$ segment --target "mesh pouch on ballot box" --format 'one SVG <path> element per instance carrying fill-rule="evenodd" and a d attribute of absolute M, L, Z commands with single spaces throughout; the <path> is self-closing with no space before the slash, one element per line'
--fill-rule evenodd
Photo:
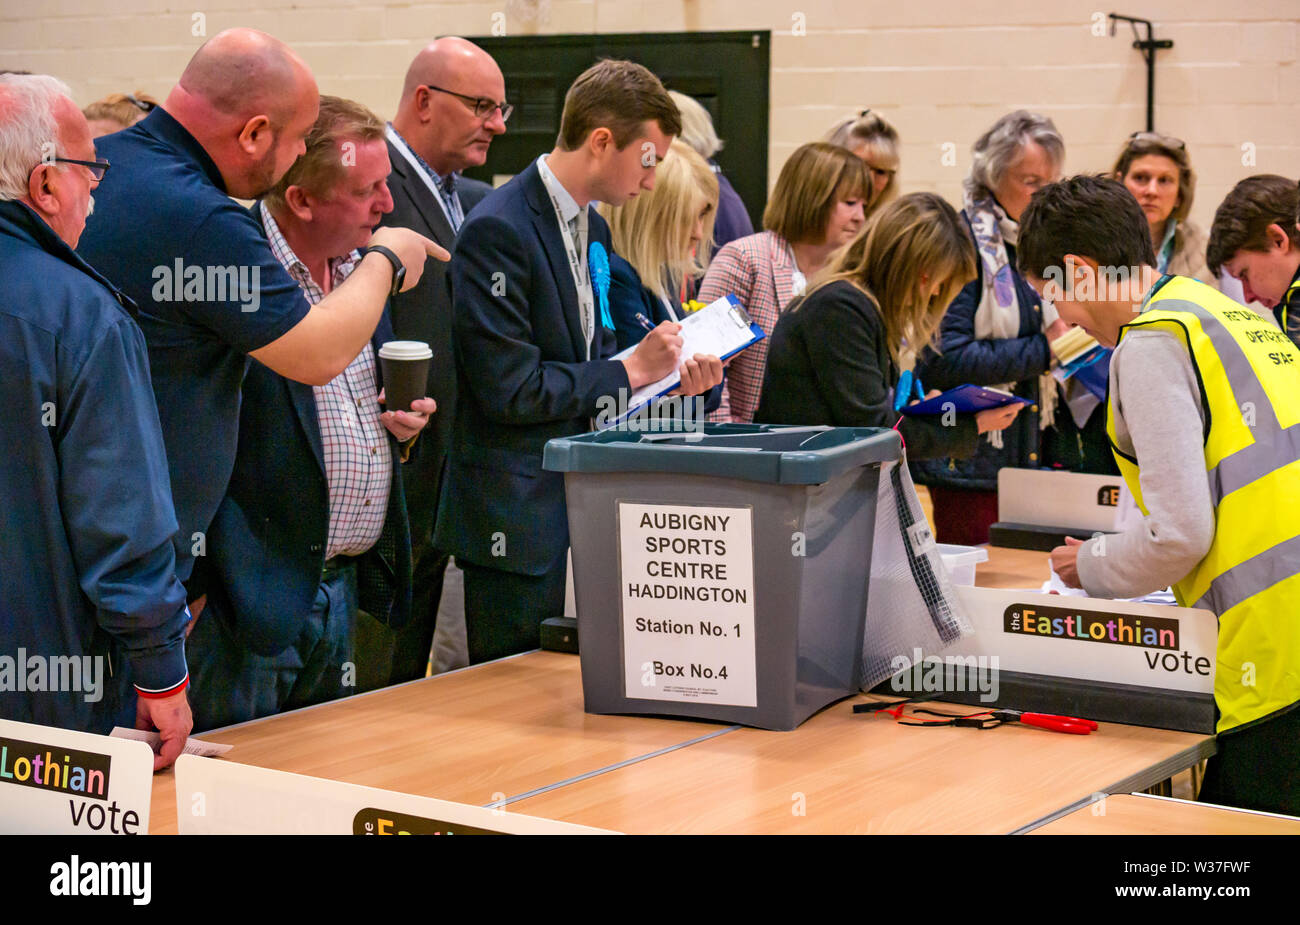
<path fill-rule="evenodd" d="M 975 632 L 968 617 L 963 611 L 914 488 L 904 455 L 900 461 L 883 463 L 878 488 L 876 516 L 863 647 L 863 690 L 868 690 L 897 673 L 900 655 L 910 665 L 917 649 L 928 656 Z"/>

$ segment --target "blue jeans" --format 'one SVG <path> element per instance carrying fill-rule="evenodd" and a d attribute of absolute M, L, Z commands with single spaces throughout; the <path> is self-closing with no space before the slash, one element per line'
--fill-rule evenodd
<path fill-rule="evenodd" d="M 355 564 L 349 561 L 340 567 L 325 569 L 311 612 L 304 617 L 302 631 L 295 643 L 274 656 L 260 656 L 246 650 L 231 633 L 228 620 L 210 600 L 187 641 L 187 657 L 191 676 L 190 695 L 195 733 L 332 700 L 355 692 L 355 668 L 353 660 L 353 623 L 359 605 Z"/>

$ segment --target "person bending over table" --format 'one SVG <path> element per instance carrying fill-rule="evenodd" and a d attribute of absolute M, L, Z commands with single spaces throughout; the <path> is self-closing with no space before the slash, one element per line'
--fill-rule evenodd
<path fill-rule="evenodd" d="M 664 162 L 656 171 L 655 188 L 620 206 L 601 204 L 599 211 L 609 224 L 614 251 L 611 255 L 611 312 L 620 351 L 642 341 L 648 330 L 636 317 L 638 312 L 653 325 L 665 321 L 680 322 L 684 316 L 683 302 L 707 269 L 720 188 L 710 165 L 685 143 L 675 139 Z"/>
<path fill-rule="evenodd" d="M 1280 327 L 1295 343 L 1300 344 L 1300 223 L 1297 219 L 1300 191 L 1296 181 L 1276 175 L 1257 175 L 1240 181 L 1217 208 L 1211 229 L 1207 257 L 1210 270 L 1217 274 L 1222 272 L 1241 283 L 1245 303 L 1258 302 L 1272 311 Z"/>
<path fill-rule="evenodd" d="M 893 409 L 901 355 L 906 344 L 920 345 L 931 341 L 953 295 L 974 276 L 974 254 L 958 213 L 937 194 L 915 192 L 886 205 L 829 269 L 824 279 L 780 318 L 771 337 L 764 388 L 754 419 L 759 423 L 898 427 L 910 457 L 967 456 L 975 450 L 978 434 L 1004 429 L 1016 418 L 1020 403 L 945 420 L 945 416 L 902 417 Z"/>
<path fill-rule="evenodd" d="M 1172 585 L 1179 605 L 1212 610 L 1220 620 L 1214 690 L 1217 713 L 1217 754 L 1208 762 L 1201 800 L 1273 812 L 1300 813 L 1300 613 L 1300 583 L 1295 562 L 1300 540 L 1300 485 L 1293 433 L 1300 418 L 1300 351 L 1275 325 L 1209 286 L 1188 277 L 1158 275 L 1146 218 L 1124 186 L 1112 179 L 1077 177 L 1047 187 L 1033 197 L 1022 219 L 1020 268 L 1038 291 L 1053 298 L 1062 318 L 1115 349 L 1110 367 L 1107 430 L 1121 473 L 1145 517 L 1127 531 L 1053 549 L 1051 563 L 1064 581 L 1097 597 L 1131 598 Z"/>

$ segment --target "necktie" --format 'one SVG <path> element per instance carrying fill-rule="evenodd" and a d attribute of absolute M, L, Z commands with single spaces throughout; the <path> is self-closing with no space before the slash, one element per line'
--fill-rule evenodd
<path fill-rule="evenodd" d="M 455 194 L 455 173 L 450 173 L 445 177 L 438 179 L 437 184 L 445 204 L 454 231 L 458 232 L 464 217 Z"/>

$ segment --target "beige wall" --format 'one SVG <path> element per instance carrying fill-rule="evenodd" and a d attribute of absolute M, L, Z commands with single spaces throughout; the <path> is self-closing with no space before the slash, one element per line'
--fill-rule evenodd
<path fill-rule="evenodd" d="M 1108 168 L 1122 139 L 1144 125 L 1145 71 L 1126 26 L 1114 38 L 1092 34 L 1097 4 L 1075 0 L 507 0 L 423 4 L 350 0 L 215 0 L 180 9 L 174 0 L 0 0 L 0 66 L 50 72 L 68 81 L 82 104 L 111 91 L 139 88 L 162 96 L 203 37 L 235 24 L 262 28 L 293 44 L 314 68 L 323 91 L 356 98 L 389 116 L 406 65 L 419 46 L 437 34 L 531 33 L 763 29 L 772 30 L 771 176 L 796 145 L 819 136 L 832 120 L 864 105 L 879 110 L 897 126 L 904 141 L 902 187 L 935 189 L 957 202 L 973 139 L 1000 113 L 1022 105 L 1053 116 L 1067 140 L 1067 171 Z M 1205 225 L 1227 189 L 1242 176 L 1264 171 L 1300 176 L 1300 69 L 1296 62 L 1300 2 L 1292 0 L 1143 0 L 1120 8 L 1157 20 L 1157 37 L 1174 39 L 1174 49 L 1158 53 L 1156 127 L 1186 139 L 1201 180 L 1193 215 Z"/>

